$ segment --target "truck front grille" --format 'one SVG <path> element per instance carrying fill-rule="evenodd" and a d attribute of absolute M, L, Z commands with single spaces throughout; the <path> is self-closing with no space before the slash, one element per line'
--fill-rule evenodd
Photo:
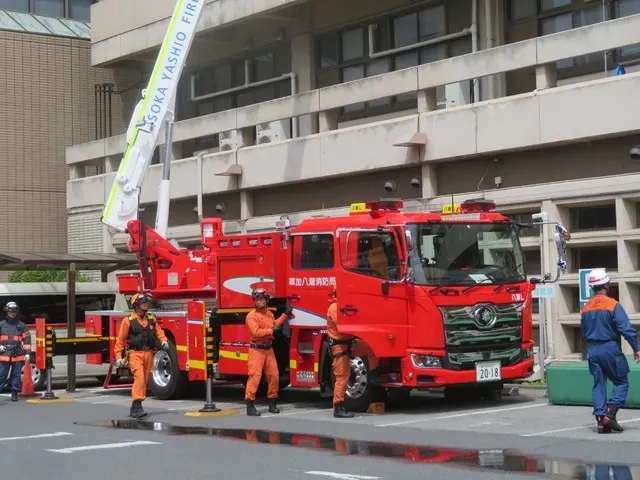
<path fill-rule="evenodd" d="M 496 304 L 482 303 L 471 306 L 453 307 L 439 307 L 443 320 L 446 347 L 464 348 L 469 347 L 493 347 L 520 344 L 522 339 L 523 303 Z"/>

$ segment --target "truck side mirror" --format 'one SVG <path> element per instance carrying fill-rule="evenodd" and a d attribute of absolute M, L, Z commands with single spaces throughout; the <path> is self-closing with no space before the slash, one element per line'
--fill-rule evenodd
<path fill-rule="evenodd" d="M 567 244 L 571 237 L 567 229 L 561 224 L 556 224 L 555 227 L 554 238 L 556 245 L 558 257 L 558 266 L 563 272 L 566 271 L 566 263 L 565 258 L 567 251 Z"/>

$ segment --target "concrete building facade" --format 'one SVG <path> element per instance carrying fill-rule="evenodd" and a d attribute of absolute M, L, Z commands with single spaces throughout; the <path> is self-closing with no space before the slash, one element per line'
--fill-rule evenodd
<path fill-rule="evenodd" d="M 380 196 L 401 197 L 414 207 L 435 206 L 481 196 L 495 200 L 501 210 L 524 222 L 540 211 L 566 224 L 574 237 L 569 249 L 569 270 L 556 287 L 554 299 L 546 305 L 551 355 L 557 358 L 579 355 L 583 348 L 579 331 L 578 269 L 606 267 L 613 279 L 614 292 L 637 325 L 640 321 L 640 164 L 630 160 L 629 149 L 639 141 L 640 75 L 640 0 L 618 0 L 601 3 L 583 0 L 346 0 L 207 0 L 179 90 L 172 156 L 172 201 L 169 238 L 184 246 L 197 245 L 199 234 L 195 209 L 201 196 L 204 216 L 223 216 L 226 233 L 269 230 L 281 214 L 289 214 L 294 223 L 312 214 L 345 212 L 350 203 Z M 70 251 L 125 251 L 127 236 L 109 231 L 99 220 L 125 147 L 123 131 L 119 135 L 71 146 L 66 151 Z M 167 27 L 175 0 L 126 0 L 103 0 L 92 6 L 91 62 L 94 67 L 150 72 Z M 541 266 L 541 241 L 537 229 L 522 232 L 529 275 L 553 271 L 554 257 Z M 152 165 L 140 194 L 149 219 L 153 220 L 161 167 Z M 157 163 L 165 146 L 159 145 L 153 163 Z M 426 142 L 411 142 L 410 138 L 426 138 Z"/>
<path fill-rule="evenodd" d="M 96 86 L 114 84 L 114 72 L 108 69 L 92 67 L 90 63 L 90 43 L 89 4 L 84 11 L 73 10 L 79 3 L 69 0 L 66 18 L 64 7 L 61 11 L 45 10 L 56 2 L 36 2 L 36 9 L 29 9 L 29 2 L 5 1 L 0 3 L 0 143 L 0 169 L 3 173 L 0 188 L 0 252 L 37 252 L 58 253 L 67 251 L 66 185 L 68 174 L 65 165 L 65 147 L 110 135 L 109 131 L 100 132 L 97 126 L 102 106 L 97 104 Z M 122 130 L 123 120 L 121 102 L 115 97 L 110 106 L 113 114 L 110 120 L 117 131 Z M 33 11 L 60 17 L 36 15 Z M 0 274 L 4 281 L 8 274 L 4 272 Z"/>

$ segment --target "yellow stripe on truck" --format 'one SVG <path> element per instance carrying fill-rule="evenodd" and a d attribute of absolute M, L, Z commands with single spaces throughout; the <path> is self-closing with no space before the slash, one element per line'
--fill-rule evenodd
<path fill-rule="evenodd" d="M 248 353 L 244 353 L 240 352 L 225 350 L 220 350 L 219 353 L 219 357 L 222 358 L 231 359 L 235 360 L 248 361 Z"/>

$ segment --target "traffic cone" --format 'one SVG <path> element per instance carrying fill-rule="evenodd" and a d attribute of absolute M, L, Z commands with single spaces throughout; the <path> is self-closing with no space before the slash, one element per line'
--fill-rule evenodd
<path fill-rule="evenodd" d="M 28 359 L 24 364 L 24 372 L 22 386 L 21 397 L 32 397 L 36 396 L 32 377 L 30 361 Z"/>

